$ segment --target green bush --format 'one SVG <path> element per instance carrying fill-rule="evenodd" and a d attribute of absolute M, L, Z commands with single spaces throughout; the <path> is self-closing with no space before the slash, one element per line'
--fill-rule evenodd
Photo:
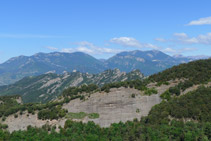
<path fill-rule="evenodd" d="M 174 86 L 176 87 L 171 87 L 169 88 L 169 92 L 173 95 L 174 94 L 178 96 L 179 96 L 181 92 L 180 91 L 180 87 L 178 86 Z"/>
<path fill-rule="evenodd" d="M 131 96 L 132 98 L 136 98 L 134 97 L 137 95 L 133 94 Z"/>
<path fill-rule="evenodd" d="M 153 94 L 157 94 L 158 93 L 156 89 L 154 88 L 148 88 L 148 89 L 144 91 L 145 96 L 146 95 L 150 95 L 149 96 Z"/>
<path fill-rule="evenodd" d="M 53 107 L 49 109 L 44 109 L 39 111 L 38 114 L 38 118 L 43 120 L 48 119 L 52 120 L 53 119 L 57 119 L 61 118 L 65 116 L 67 112 L 67 110 L 61 108 L 61 106 L 56 106 L 58 107 Z"/>
<path fill-rule="evenodd" d="M 8 127 L 8 125 L 6 124 L 0 124 L 0 129 L 7 129 Z"/>
<path fill-rule="evenodd" d="M 163 99 L 170 100 L 171 98 L 171 92 L 170 94 L 169 90 L 166 91 L 162 94 L 159 96 Z"/>
<path fill-rule="evenodd" d="M 13 116 L 16 118 L 18 118 L 18 115 L 16 114 Z"/>
<path fill-rule="evenodd" d="M 77 119 L 82 119 L 86 117 L 87 115 L 87 114 L 83 112 L 75 113 L 69 112 L 68 114 L 67 112 L 66 118 Z"/>
<path fill-rule="evenodd" d="M 90 113 L 92 114 L 88 114 L 88 117 L 91 119 L 95 119 L 100 117 L 101 116 L 97 113 Z"/>

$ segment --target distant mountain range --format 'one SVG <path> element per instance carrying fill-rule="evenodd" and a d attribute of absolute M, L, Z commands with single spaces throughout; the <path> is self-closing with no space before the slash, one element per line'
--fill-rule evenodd
<path fill-rule="evenodd" d="M 39 53 L 32 56 L 21 56 L 12 58 L 0 65 L 0 85 L 6 85 L 11 84 L 27 76 L 35 76 L 47 73 L 48 72 L 53 72 L 61 75 L 64 71 L 71 72 L 75 70 L 84 73 L 91 73 L 93 74 L 102 72 L 108 69 L 113 69 L 117 68 L 121 71 L 129 72 L 135 69 L 138 69 L 146 76 L 156 73 L 181 63 L 185 63 L 197 59 L 201 59 L 201 57 L 193 58 L 195 57 L 170 56 L 160 51 L 155 50 L 147 51 L 143 51 L 135 50 L 137 51 L 122 52 L 106 60 L 102 59 L 97 59 L 87 54 L 81 52 L 69 53 L 56 52 L 50 53 Z M 202 59 L 208 58 L 207 56 Z"/>
<path fill-rule="evenodd" d="M 85 73 L 85 72 L 92 73 L 97 73 L 101 72 L 105 70 L 105 68 L 102 62 L 89 55 L 80 52 L 70 53 L 63 53 L 55 52 L 53 53 L 39 53 L 32 56 L 26 57 L 28 56 L 21 56 L 9 59 L 9 60 L 2 64 L 0 64 L 0 85 L 10 84 L 15 82 L 21 79 L 26 76 L 31 76 L 43 74 L 49 72 L 54 72 L 58 74 L 60 74 L 64 71 L 73 72 L 71 71 L 76 70 Z"/>
<path fill-rule="evenodd" d="M 61 94 L 64 89 L 73 86 L 79 86 L 85 84 L 95 84 L 99 86 L 101 86 L 107 83 L 117 82 L 129 80 L 142 79 L 144 78 L 143 74 L 138 70 L 135 70 L 129 73 L 122 72 L 121 73 L 119 69 L 116 69 L 112 70 L 107 70 L 101 73 L 97 74 L 92 74 L 76 72 L 70 72 L 72 73 L 65 72 L 62 74 L 49 73 L 37 76 L 32 76 L 26 77 L 19 81 L 11 85 L 4 86 L 0 86 L 0 96 L 5 95 L 19 95 L 23 98 L 23 102 L 46 102 L 56 98 L 57 96 Z"/>

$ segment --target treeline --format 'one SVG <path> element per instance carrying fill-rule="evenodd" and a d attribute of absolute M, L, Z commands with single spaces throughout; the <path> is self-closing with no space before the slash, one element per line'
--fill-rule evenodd
<path fill-rule="evenodd" d="M 18 117 L 18 114 L 15 113 L 19 112 L 21 114 L 25 112 L 28 112 L 28 114 L 35 114 L 36 111 L 38 111 L 38 118 L 41 119 L 56 119 L 61 118 L 65 116 L 68 110 L 62 109 L 62 105 L 65 103 L 69 103 L 70 101 L 74 99 L 79 98 L 82 100 L 84 100 L 85 96 L 81 93 L 90 93 L 97 90 L 100 90 L 98 86 L 92 84 L 90 85 L 84 85 L 80 87 L 71 87 L 65 90 L 64 91 L 62 95 L 64 97 L 59 97 L 63 100 L 52 101 L 44 104 L 38 103 L 30 103 L 20 104 L 15 100 L 21 96 L 0 96 L 0 119 L 1 117 L 5 120 L 9 115 L 16 114 L 15 118 L 16 117 Z"/>
<path fill-rule="evenodd" d="M 181 64 L 177 66 L 175 66 L 171 68 L 157 74 L 155 74 L 149 77 L 149 81 L 162 82 L 168 81 L 171 80 L 180 79 L 184 79 L 184 78 L 189 80 L 194 84 L 198 84 L 205 83 L 211 80 L 211 59 L 206 59 L 208 60 L 201 60 L 190 62 L 186 64 Z"/>
<path fill-rule="evenodd" d="M 185 82 L 181 82 L 177 85 L 173 87 L 171 87 L 166 91 L 162 94 L 161 93 L 161 98 L 164 99 L 168 100 L 172 98 L 171 97 L 175 96 L 179 96 L 181 93 L 182 92 L 183 92 L 188 88 L 193 86 L 194 85 L 192 81 L 188 80 L 183 81 Z"/>
<path fill-rule="evenodd" d="M 18 103 L 16 99 L 20 98 L 21 97 L 16 95 L 14 96 L 0 96 L 0 118 L 6 116 L 7 118 L 7 116 L 17 112 L 21 109 L 22 109 L 22 105 Z"/>
<path fill-rule="evenodd" d="M 173 118 L 180 119 L 184 118 L 185 119 L 195 120 L 201 122 L 211 122 L 211 102 L 210 104 L 211 98 L 211 87 L 207 88 L 206 88 L 202 86 L 195 91 L 191 92 L 188 93 L 179 97 L 176 97 L 172 98 L 168 101 L 163 101 L 158 105 L 154 106 L 145 120 L 146 123 L 153 124 L 168 124 L 170 120 L 169 115 Z"/>
<path fill-rule="evenodd" d="M 103 85 L 100 90 L 102 91 L 109 92 L 111 88 L 118 88 L 122 87 L 129 88 L 134 88 L 140 90 L 145 90 L 147 89 L 146 86 L 147 83 L 145 81 L 138 79 L 130 81 L 128 81 L 116 82 Z"/>
<path fill-rule="evenodd" d="M 41 140 L 71 140 L 102 141 L 111 140 L 118 141 L 127 140 L 131 141 L 146 140 L 146 141 L 151 140 L 161 141 L 166 140 L 170 140 L 174 141 L 179 140 L 184 141 L 201 140 L 206 141 L 211 140 L 211 106 L 210 102 L 211 98 L 211 88 L 200 87 L 199 89 L 193 92 L 187 94 L 178 98 L 173 98 L 168 101 L 164 101 L 160 104 L 153 107 L 148 116 L 141 119 L 140 121 L 136 119 L 133 121 L 129 121 L 125 123 L 116 123 L 107 128 L 101 128 L 97 125 L 92 122 L 85 123 L 79 122 L 75 122 L 68 120 L 66 122 L 64 128 L 59 127 L 60 131 L 57 133 L 55 127 L 43 126 L 43 128 L 36 128 L 28 127 L 28 131 L 15 131 L 11 134 L 3 130 L 0 130 L 0 140 Z M 183 119 L 189 119 L 189 121 L 184 122 Z"/>

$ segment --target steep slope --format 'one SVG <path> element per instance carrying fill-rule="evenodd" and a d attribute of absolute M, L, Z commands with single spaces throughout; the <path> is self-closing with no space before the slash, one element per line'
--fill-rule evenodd
<path fill-rule="evenodd" d="M 43 74 L 50 71 L 53 72 L 60 74 L 64 71 L 71 71 L 76 70 L 84 73 L 88 72 L 89 73 L 98 73 L 104 71 L 105 69 L 101 61 L 98 60 L 91 56 L 84 53 L 79 52 L 71 53 L 67 53 L 56 52 L 52 53 L 39 53 L 32 56 L 26 57 L 28 56 L 21 56 L 13 58 L 0 65 L 0 85 L 3 85 L 10 84 L 21 79 L 26 76 L 31 76 Z"/>
<path fill-rule="evenodd" d="M 28 116 L 24 113 L 15 118 L 14 116 L 8 117 L 1 126 L 2 129 L 0 129 L 1 135 L 0 139 L 5 140 L 97 140 L 141 140 L 145 141 L 152 140 L 156 140 L 160 141 L 167 140 L 207 140 L 205 141 L 211 140 L 211 134 L 210 136 L 211 126 L 211 113 L 210 108 L 211 88 L 200 88 L 193 92 L 179 98 L 167 102 L 163 102 L 160 104 L 153 107 L 148 116 L 142 118 L 140 122 L 137 118 L 132 121 L 128 121 L 125 123 L 121 122 L 112 124 L 111 126 L 106 128 L 102 128 L 98 125 L 92 122 L 85 123 L 79 122 L 75 122 L 71 120 L 38 120 L 35 115 L 29 114 Z M 16 130 L 20 129 L 28 131 L 15 131 L 11 133 L 4 131 L 8 127 L 9 132 L 12 132 L 14 128 Z M 35 127 L 27 127 L 23 125 L 38 125 Z M 54 128 L 62 125 L 63 128 Z M 6 122 L 8 126 L 5 124 Z"/>
<path fill-rule="evenodd" d="M 9 97 L 0 97 L 0 113 L 2 121 L 0 128 L 7 129 L 11 132 L 19 129 L 28 131 L 17 131 L 12 134 L 9 134 L 0 129 L 1 133 L 5 139 L 31 139 L 26 135 L 31 135 L 37 139 L 56 139 L 95 140 L 210 140 L 211 122 L 210 104 L 211 96 L 211 84 L 210 59 L 205 60 L 201 60 L 173 67 L 148 78 L 143 81 L 137 80 L 122 82 L 118 82 L 105 85 L 100 89 L 94 86 L 71 87 L 65 90 L 61 98 L 45 104 L 22 104 L 18 103 L 19 96 Z M 180 82 L 184 82 L 190 79 L 194 84 L 201 85 L 193 91 L 188 91 L 182 95 L 172 95 L 171 99 L 163 100 L 159 97 L 172 87 L 177 86 Z M 158 91 L 150 94 L 145 92 L 152 88 Z M 109 91 L 107 92 L 102 88 L 109 85 Z M 45 135 L 43 138 L 35 136 L 40 134 Z M 27 127 L 28 125 L 35 126 L 40 128 Z M 56 134 L 55 130 L 60 131 Z M 58 128 L 59 125 L 63 128 Z"/>
<path fill-rule="evenodd" d="M 193 82 L 193 84 L 198 84 L 207 82 L 211 80 L 211 59 L 207 59 L 205 60 L 201 60 L 190 62 L 185 64 L 181 64 L 177 66 L 175 66 L 162 72 L 160 72 L 149 77 L 150 80 L 158 82 L 163 82 L 176 79 L 187 79 Z"/>
<path fill-rule="evenodd" d="M 182 61 L 176 59 L 160 51 L 155 50 L 149 51 L 142 51 L 136 50 L 138 51 L 123 52 L 118 54 L 111 58 L 106 61 L 106 64 L 108 68 L 118 68 L 122 71 L 124 71 L 128 72 L 136 68 L 136 69 L 140 69 L 144 75 L 150 75 L 166 69 L 167 68 L 169 68 L 180 63 L 182 63 Z"/>
<path fill-rule="evenodd" d="M 44 74 L 39 76 L 27 77 L 11 85 L 5 86 L 1 86 L 0 89 L 0 95 L 17 95 L 17 94 L 21 95 L 24 102 L 46 102 L 56 98 L 59 94 L 60 95 L 63 90 L 68 87 L 79 86 L 85 84 L 95 84 L 99 86 L 101 86 L 107 83 L 122 81 L 128 80 L 143 79 L 143 76 L 141 72 L 137 70 L 135 70 L 129 73 L 121 72 L 117 69 L 113 70 L 108 70 L 98 74 L 90 74 L 86 73 L 74 72 L 71 73 L 65 72 L 62 74 L 56 74 L 52 73 Z"/>

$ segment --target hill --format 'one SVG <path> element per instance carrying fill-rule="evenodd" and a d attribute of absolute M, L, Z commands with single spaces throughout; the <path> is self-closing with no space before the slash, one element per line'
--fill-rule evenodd
<path fill-rule="evenodd" d="M 159 90 L 166 91 L 163 89 L 158 89 L 165 86 L 167 90 L 171 84 L 165 85 L 157 86 L 158 94 L 148 96 L 140 95 L 139 92 L 134 89 L 129 88 L 121 89 L 112 88 L 111 92 L 98 95 L 95 95 L 98 93 L 91 94 L 90 98 L 86 100 L 75 99 L 70 101 L 63 105 L 64 109 L 68 108 L 68 111 L 62 111 L 61 106 L 61 102 L 57 104 L 51 102 L 46 105 L 26 105 L 22 107 L 17 101 L 18 97 L 17 96 L 11 97 L 0 97 L 1 103 L 4 105 L 9 107 L 10 111 L 16 107 L 22 109 L 27 108 L 28 112 L 24 110 L 20 113 L 15 114 L 14 116 L 10 116 L 3 120 L 0 131 L 2 140 L 50 140 L 54 139 L 61 140 L 135 140 L 210 140 L 211 138 L 210 134 L 211 128 L 210 114 L 211 87 L 207 86 L 199 87 L 195 90 L 178 97 L 172 97 L 172 99 L 168 101 L 163 100 L 162 102 L 154 107 L 146 113 L 147 117 L 143 117 L 145 104 L 149 104 L 152 102 L 152 98 L 160 95 L 161 91 Z M 101 110 L 90 106 L 95 105 L 98 101 L 101 103 L 106 102 L 104 107 L 107 111 Z M 103 120 L 107 122 L 114 122 L 123 121 L 118 123 L 114 123 L 110 126 L 102 129 L 98 124 L 103 123 Z M 15 131 L 11 133 L 4 131 L 8 128 L 10 130 L 15 128 L 20 129 L 20 127 L 27 131 Z M 109 120 L 104 119 L 106 115 L 102 114 L 103 112 L 107 112 L 107 117 L 114 118 Z M 78 107 L 76 106 L 83 105 L 83 103 L 87 103 L 86 108 Z M 54 115 L 57 120 L 45 120 L 52 117 L 53 117 Z M 87 113 L 83 112 L 77 113 L 76 110 L 83 111 L 84 109 Z M 33 110 L 39 110 L 39 113 L 35 112 L 33 114 Z M 137 110 L 138 103 L 141 109 Z M 102 122 L 97 123 L 100 117 Z M 122 109 L 119 111 L 111 108 Z M 100 96 L 106 96 L 100 100 Z M 96 109 L 99 113 L 93 113 Z M 132 120 L 132 117 L 139 118 Z M 136 93 L 133 98 L 132 93 Z M 105 97 L 111 97 L 110 100 Z M 2 114 L 4 110 L 0 109 Z M 122 115 L 118 118 L 115 116 Z M 58 117 L 54 114 L 58 113 Z M 60 118 L 64 116 L 66 114 L 65 118 Z M 126 119 L 127 115 L 130 119 Z M 80 87 L 78 91 L 82 90 Z M 93 100 L 92 103 L 88 101 Z M 35 125 L 38 127 L 31 127 Z M 138 119 L 142 116 L 141 120 Z M 86 91 L 88 87 L 84 89 Z M 126 101 L 127 98 L 130 101 Z M 138 101 L 142 99 L 142 102 Z M 33 125 L 27 127 L 27 125 Z M 80 122 L 81 120 L 85 123 Z M 128 112 L 131 114 L 126 114 Z M 39 119 L 36 118 L 37 115 Z"/>
<path fill-rule="evenodd" d="M 129 72 L 135 69 L 138 69 L 146 76 L 156 73 L 181 63 L 185 63 L 201 57 L 195 58 L 170 56 L 162 52 L 156 50 L 148 51 L 141 51 L 137 50 L 137 51 L 122 52 L 106 60 L 104 59 L 97 59 L 87 54 L 81 52 L 69 53 L 56 52 L 50 53 L 40 53 L 30 56 L 21 56 L 12 58 L 0 65 L 0 85 L 6 85 L 11 84 L 27 76 L 35 76 L 43 74 L 50 72 L 53 72 L 61 75 L 64 71 L 71 72 L 75 70 L 79 71 L 83 73 L 90 73 L 94 74 L 102 72 L 108 69 L 114 69 L 116 68 L 121 70 L 119 71 Z"/>
<path fill-rule="evenodd" d="M 113 70 L 107 70 L 101 73 L 97 74 L 90 74 L 86 73 L 74 72 L 71 73 L 65 72 L 61 74 L 50 73 L 37 76 L 34 76 L 26 77 L 19 81 L 13 84 L 6 86 L 0 86 L 0 95 L 21 95 L 22 99 L 24 103 L 35 102 L 41 102 L 43 103 L 54 99 L 61 94 L 63 90 L 69 87 L 73 87 L 77 86 L 93 84 L 100 86 L 101 86 L 107 83 L 122 81 L 139 79 L 143 79 L 144 78 L 143 74 L 139 71 L 135 70 L 129 73 L 121 72 L 117 69 Z"/>
<path fill-rule="evenodd" d="M 26 57 L 28 56 L 21 56 L 13 58 L 0 65 L 0 85 L 4 85 L 13 83 L 21 79 L 26 76 L 33 76 L 43 74 L 49 72 L 53 72 L 59 74 L 63 72 L 64 71 L 73 72 L 71 71 L 76 70 L 84 73 L 88 72 L 89 73 L 98 73 L 103 71 L 106 69 L 103 65 L 101 61 L 98 60 L 91 56 L 81 52 L 69 53 L 54 52 L 52 53 L 39 53 L 32 56 Z"/>
<path fill-rule="evenodd" d="M 158 82 L 167 81 L 177 79 L 187 79 L 191 81 L 195 84 L 202 83 L 209 81 L 211 77 L 211 59 L 205 59 L 207 60 L 202 60 L 194 61 L 189 63 L 183 64 L 181 64 L 177 66 L 175 66 L 162 72 L 160 72 L 149 77 L 149 79 Z"/>
<path fill-rule="evenodd" d="M 0 126 L 1 139 L 8 140 L 50 140 L 55 139 L 62 140 L 210 140 L 211 123 L 210 118 L 211 83 L 210 68 L 211 59 L 192 62 L 173 67 L 162 72 L 151 76 L 143 81 L 139 80 L 128 81 L 105 84 L 100 88 L 95 85 L 82 86 L 78 87 L 71 87 L 62 92 L 62 96 L 55 100 L 44 104 L 34 103 L 22 104 L 19 96 L 9 96 L 0 97 L 0 115 L 2 122 Z M 189 80 L 193 81 L 193 85 L 187 85 L 185 91 L 180 95 L 172 93 L 169 98 L 163 98 L 163 94 L 171 91 L 171 89 L 180 85 Z M 7 128 L 10 132 L 14 131 L 13 133 L 6 132 Z M 27 131 L 15 131 L 21 129 Z"/>
<path fill-rule="evenodd" d="M 149 51 L 141 51 L 137 50 L 135 51 L 123 52 L 116 55 L 112 57 L 106 61 L 106 64 L 108 68 L 118 68 L 122 71 L 124 71 L 128 72 L 136 68 L 141 70 L 142 73 L 146 76 L 156 73 L 171 67 L 178 64 L 186 62 L 189 62 L 189 59 L 185 58 L 181 59 L 181 58 L 178 59 L 170 56 L 160 51 L 155 50 Z"/>

